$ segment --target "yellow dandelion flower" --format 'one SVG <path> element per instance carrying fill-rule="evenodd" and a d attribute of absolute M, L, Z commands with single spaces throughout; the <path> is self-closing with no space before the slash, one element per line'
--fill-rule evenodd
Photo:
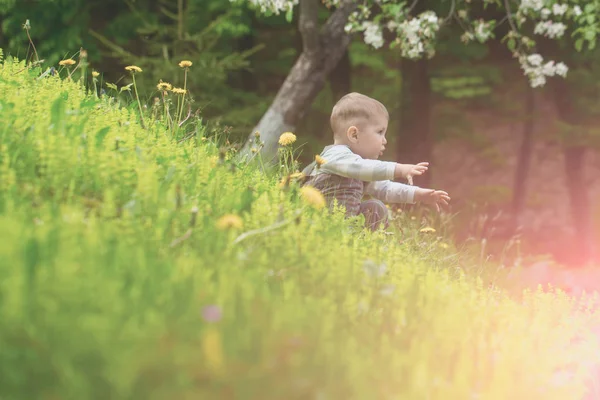
<path fill-rule="evenodd" d="M 304 177 L 304 174 L 301 172 L 296 172 L 290 175 L 291 180 L 292 179 L 298 179 Z"/>
<path fill-rule="evenodd" d="M 440 241 L 439 246 L 440 248 L 444 249 L 448 249 L 449 247 L 449 245 L 447 243 L 441 242 Z"/>
<path fill-rule="evenodd" d="M 179 67 L 184 68 L 188 68 L 192 66 L 192 62 L 187 60 L 184 60 L 179 63 Z"/>
<path fill-rule="evenodd" d="M 296 140 L 296 135 L 290 132 L 286 132 L 282 134 L 281 134 L 279 138 L 279 144 L 283 146 L 287 146 L 293 144 Z"/>
<path fill-rule="evenodd" d="M 235 229 L 241 229 L 243 225 L 242 219 L 238 216 L 234 214 L 227 214 L 218 219 L 216 223 L 216 227 L 220 230 Z"/>
<path fill-rule="evenodd" d="M 157 86 L 157 89 L 160 91 L 168 91 L 172 90 L 172 85 L 161 80 Z"/>
<path fill-rule="evenodd" d="M 316 155 L 315 158 L 316 163 L 319 167 L 328 162 L 325 159 L 319 155 Z"/>
<path fill-rule="evenodd" d="M 425 227 L 419 230 L 421 231 L 419 232 L 424 233 L 434 233 L 437 231 L 434 228 L 430 227 Z"/>
<path fill-rule="evenodd" d="M 139 67 L 134 65 L 130 65 L 130 66 L 125 67 L 125 70 L 132 72 L 136 72 L 141 73 L 142 71 L 143 70 Z"/>
<path fill-rule="evenodd" d="M 173 88 L 172 91 L 173 93 L 178 94 L 184 95 L 188 92 L 187 91 L 186 89 L 178 88 Z"/>
<path fill-rule="evenodd" d="M 75 63 L 77 62 L 72 59 L 64 59 L 66 60 L 61 60 L 59 63 L 60 66 L 71 66 L 77 64 Z"/>
<path fill-rule="evenodd" d="M 208 329 L 204 334 L 202 338 L 202 347 L 205 361 L 208 367 L 214 372 L 220 372 L 224 365 L 224 357 L 221 335 L 217 329 Z"/>
<path fill-rule="evenodd" d="M 96 71 L 92 71 L 92 74 L 93 78 L 96 78 L 100 76 L 100 73 Z"/>
<path fill-rule="evenodd" d="M 317 189 L 311 186 L 303 186 L 300 190 L 300 194 L 304 201 L 316 209 L 323 209 L 326 205 L 326 201 L 322 193 Z"/>

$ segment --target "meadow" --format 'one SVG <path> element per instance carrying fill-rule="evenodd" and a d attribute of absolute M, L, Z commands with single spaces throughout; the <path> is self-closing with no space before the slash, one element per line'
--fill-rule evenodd
<path fill-rule="evenodd" d="M 575 298 L 551 287 L 515 294 L 495 283 L 489 272 L 473 266 L 475 259 L 455 247 L 445 235 L 443 219 L 407 213 L 396 214 L 390 232 L 368 232 L 361 228 L 361 219 L 345 220 L 341 211 L 328 212 L 318 193 L 300 189 L 293 157 L 300 138 L 284 147 L 281 168 L 265 172 L 260 162 L 241 162 L 225 133 L 194 116 L 185 120 L 186 93 L 158 84 L 155 104 L 143 110 L 134 87 L 97 97 L 98 75 L 87 88 L 66 64 L 54 75 L 9 57 L 0 63 L 0 368 L 0 399 L 409 399 L 579 399 L 599 393 L 597 364 L 600 348 L 594 330 L 600 322 L 596 295 Z M 131 102 L 117 101 L 114 95 L 131 93 Z"/>

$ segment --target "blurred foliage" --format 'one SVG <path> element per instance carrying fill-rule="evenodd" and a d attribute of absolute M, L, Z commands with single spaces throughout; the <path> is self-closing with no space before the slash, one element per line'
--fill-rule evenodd
<path fill-rule="evenodd" d="M 303 195 L 296 182 L 279 186 L 281 175 L 263 174 L 255 164 L 237 164 L 234 150 L 225 146 L 220 136 L 205 137 L 206 126 L 199 122 L 194 140 L 174 141 L 160 120 L 147 120 L 146 128 L 140 126 L 135 109 L 124 108 L 108 96 L 97 98 L 62 72 L 39 79 L 41 69 L 10 58 L 0 66 L 0 192 L 0 238 L 0 397 L 4 399 L 150 399 L 413 398 L 422 399 L 509 398 L 561 400 L 580 397 L 594 389 L 587 387 L 600 350 L 592 330 L 600 320 L 597 295 L 573 299 L 560 290 L 517 291 L 514 297 L 498 283 L 508 283 L 507 268 L 493 268 L 487 260 L 457 249 L 447 239 L 449 219 L 427 213 L 395 213 L 390 234 L 366 231 L 354 220 L 347 220 L 341 211 L 327 212 Z"/>

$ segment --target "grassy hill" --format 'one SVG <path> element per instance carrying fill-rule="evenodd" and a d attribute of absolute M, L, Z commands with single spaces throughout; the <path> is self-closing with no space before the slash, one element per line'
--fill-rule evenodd
<path fill-rule="evenodd" d="M 148 109 L 144 129 L 138 122 L 137 105 L 122 107 L 107 95 L 99 99 L 69 78 L 47 75 L 11 58 L 0 65 L 0 357 L 0 399 L 442 399 L 580 399 L 588 391 L 600 349 L 592 330 L 599 321 L 593 296 L 575 300 L 558 291 L 525 292 L 517 299 L 483 281 L 444 238 L 426 230 L 409 215 L 398 215 L 390 234 L 362 231 L 359 221 L 345 221 L 340 212 L 328 213 L 294 181 L 281 185 L 279 176 L 264 173 L 255 165 L 238 164 L 222 133 L 209 131 L 199 119 L 186 124 L 188 135 L 173 137 L 172 132 Z"/>

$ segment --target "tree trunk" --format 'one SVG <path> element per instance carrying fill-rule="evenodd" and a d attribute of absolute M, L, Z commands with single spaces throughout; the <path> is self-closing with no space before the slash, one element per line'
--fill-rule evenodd
<path fill-rule="evenodd" d="M 523 137 L 517 163 L 514 181 L 512 208 L 512 231 L 519 229 L 522 219 L 522 215 L 525 204 L 527 192 L 527 183 L 532 159 L 533 141 L 533 136 L 535 116 L 535 94 L 533 88 L 527 83 L 525 105 L 525 121 L 523 127 Z"/>
<path fill-rule="evenodd" d="M 333 96 L 335 102 L 351 91 L 351 64 L 350 62 L 349 51 L 346 49 L 336 67 L 334 68 L 329 77 Z"/>
<path fill-rule="evenodd" d="M 574 231 L 574 235 L 570 246 L 572 262 L 577 265 L 582 265 L 592 260 L 593 240 L 589 195 L 584 172 L 584 161 L 586 150 L 584 145 L 564 143 L 563 151 L 565 162 L 565 178 L 570 200 L 570 208 Z M 560 120 L 572 127 L 579 125 L 579 119 L 573 106 L 572 95 L 567 82 L 560 78 L 553 78 L 552 83 L 554 98 Z"/>
<path fill-rule="evenodd" d="M 266 161 L 270 161 L 276 156 L 279 135 L 287 131 L 293 131 L 305 112 L 316 96 L 323 87 L 328 76 L 338 63 L 350 42 L 350 37 L 344 30 L 349 16 L 356 6 L 354 0 L 345 0 L 333 13 L 319 32 L 318 25 L 318 17 L 317 13 L 319 5 L 318 0 L 300 0 L 300 6 L 299 29 L 302 35 L 303 51 L 294 65 L 276 96 L 273 102 L 258 124 L 250 134 L 242 153 L 247 154 L 253 139 L 254 132 L 258 131 L 265 144 L 261 154 Z"/>
<path fill-rule="evenodd" d="M 570 147 L 566 146 L 564 150 L 565 164 L 565 177 L 570 198 L 570 203 L 571 215 L 575 232 L 571 248 L 573 262 L 578 265 L 583 265 L 592 260 L 593 243 L 589 195 L 584 174 L 584 160 L 587 149 L 583 146 L 576 146 Z"/>
<path fill-rule="evenodd" d="M 401 121 L 398 134 L 397 149 L 398 162 L 405 163 L 431 162 L 433 147 L 433 138 L 431 134 L 431 87 L 428 71 L 429 61 L 425 59 L 413 61 L 404 58 L 401 63 L 402 84 Z M 418 186 L 429 187 L 431 180 L 431 169 L 425 175 L 414 178 L 414 184 Z"/>

